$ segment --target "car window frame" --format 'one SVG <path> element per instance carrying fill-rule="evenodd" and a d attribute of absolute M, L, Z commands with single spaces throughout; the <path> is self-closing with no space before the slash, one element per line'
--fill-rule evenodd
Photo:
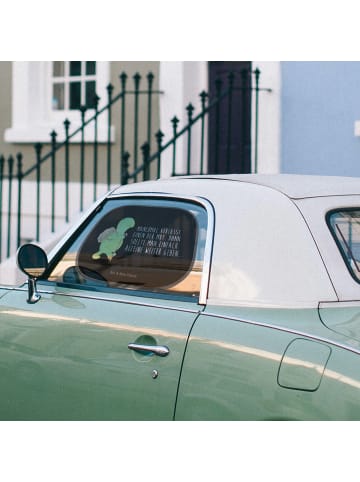
<path fill-rule="evenodd" d="M 339 252 L 349 273 L 356 283 L 360 285 L 360 277 L 358 278 L 355 274 L 351 266 L 348 261 L 338 237 L 334 231 L 331 222 L 331 216 L 337 213 L 343 213 L 356 211 L 360 211 L 360 206 L 353 206 L 349 207 L 339 207 L 331 210 L 326 213 L 325 217 L 326 223 L 331 234 L 335 242 Z"/>
<path fill-rule="evenodd" d="M 208 294 L 213 247 L 215 224 L 215 213 L 213 205 L 209 200 L 199 196 L 188 196 L 168 193 L 146 192 L 133 192 L 135 193 L 112 194 L 108 194 L 99 199 L 81 218 L 79 222 L 65 235 L 61 243 L 55 246 L 49 255 L 49 264 L 47 269 L 43 276 L 41 281 L 50 285 L 58 285 L 63 287 L 70 286 L 74 289 L 85 289 L 99 293 L 117 293 L 124 295 L 158 299 L 171 299 L 184 301 L 201 305 L 206 305 Z M 193 297 L 179 294 L 175 292 L 167 292 L 161 293 L 148 290 L 132 290 L 124 288 L 98 287 L 83 287 L 80 285 L 70 284 L 52 281 L 46 279 L 74 241 L 98 213 L 106 202 L 112 199 L 130 200 L 139 199 L 152 199 L 169 201 L 174 202 L 184 202 L 197 205 L 204 209 L 207 217 L 207 226 L 202 269 L 199 296 Z"/>

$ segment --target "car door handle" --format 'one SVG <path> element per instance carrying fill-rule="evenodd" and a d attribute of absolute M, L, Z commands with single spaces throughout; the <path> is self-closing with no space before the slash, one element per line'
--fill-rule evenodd
<path fill-rule="evenodd" d="M 155 345 L 147 345 L 132 343 L 131 343 L 127 345 L 129 349 L 138 352 L 149 352 L 161 357 L 164 357 L 168 355 L 170 351 L 168 347 L 167 346 Z"/>

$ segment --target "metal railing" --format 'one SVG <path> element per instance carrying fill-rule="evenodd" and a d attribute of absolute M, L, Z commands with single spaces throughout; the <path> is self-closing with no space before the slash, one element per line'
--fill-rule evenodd
<path fill-rule="evenodd" d="M 151 147 L 148 141 L 141 146 L 142 154 L 142 164 L 130 171 L 130 153 L 125 151 L 122 161 L 122 185 L 131 182 L 136 182 L 140 179 L 145 180 L 150 180 L 150 166 L 155 164 L 155 178 L 161 178 L 162 156 L 165 151 L 172 150 L 172 161 L 171 176 L 198 174 L 204 174 L 207 168 L 205 156 L 206 148 L 206 123 L 210 113 L 214 113 L 215 121 L 215 142 L 213 146 L 216 154 L 215 165 L 218 165 L 218 157 L 219 133 L 222 126 L 219 114 L 219 108 L 222 102 L 228 102 L 228 112 L 226 158 L 226 166 L 224 173 L 229 172 L 232 138 L 232 98 L 235 90 L 254 92 L 254 137 L 254 161 L 251 171 L 257 174 L 258 168 L 259 106 L 259 96 L 261 91 L 271 92 L 271 89 L 260 87 L 260 70 L 256 69 L 252 71 L 246 70 L 241 72 L 242 82 L 241 87 L 234 87 L 234 73 L 230 72 L 226 84 L 219 78 L 216 82 L 216 92 L 214 97 L 209 99 L 209 94 L 203 90 L 199 95 L 201 108 L 199 113 L 194 115 L 195 108 L 191 103 L 186 106 L 187 117 L 185 126 L 178 130 L 179 120 L 176 116 L 171 119 L 172 129 L 172 138 L 163 144 L 164 133 L 160 130 L 155 134 L 156 141 L 155 148 L 151 153 Z M 186 154 L 185 171 L 177 172 L 177 144 L 180 138 L 186 137 Z M 200 139 L 198 152 L 194 153 L 192 139 L 195 126 L 199 126 Z M 199 159 L 199 170 L 194 171 L 193 159 Z"/>
<path fill-rule="evenodd" d="M 29 207 L 29 196 L 24 196 L 24 181 L 32 179 L 30 199 L 34 199 L 35 206 L 32 210 L 34 230 L 33 240 L 38 241 L 44 232 L 54 233 L 59 219 L 68 224 L 72 212 L 82 212 L 87 205 L 98 197 L 100 184 L 107 191 L 115 184 L 124 184 L 160 177 L 164 153 L 171 159 L 170 175 L 201 174 L 207 172 L 207 163 L 206 152 L 208 147 L 207 124 L 211 112 L 215 119 L 215 139 L 221 126 L 218 114 L 219 106 L 224 102 L 228 102 L 231 110 L 231 104 L 234 91 L 234 74 L 229 74 L 226 85 L 221 81 L 216 82 L 216 93 L 211 97 L 204 91 L 200 93 L 200 111 L 195 115 L 195 108 L 191 103 L 186 106 L 186 118 L 184 127 L 179 128 L 180 121 L 175 115 L 171 120 L 171 138 L 164 143 L 164 134 L 159 130 L 153 135 L 153 96 L 162 92 L 153 89 L 154 74 L 149 73 L 146 78 L 146 89 L 140 89 L 142 79 L 139 74 L 134 75 L 132 90 L 127 88 L 127 75 L 123 72 L 120 76 L 121 89 L 117 96 L 113 95 L 114 87 L 110 84 L 107 88 L 108 99 L 105 106 L 99 110 L 99 96 L 95 100 L 95 112 L 86 120 L 86 107 L 80 108 L 81 126 L 70 133 L 70 122 L 67 118 L 64 122 L 64 142 L 57 142 L 58 133 L 54 131 L 50 133 L 50 148 L 44 153 L 44 145 L 40 143 L 34 145 L 35 163 L 24 171 L 24 159 L 22 153 L 6 158 L 0 155 L 0 261 L 11 256 L 24 240 L 23 227 L 26 211 Z M 252 91 L 255 117 L 253 171 L 257 173 L 258 153 L 258 117 L 259 95 L 262 90 L 271 90 L 260 88 L 260 71 L 257 69 L 242 75 L 246 82 L 240 89 Z M 112 126 L 114 111 L 113 107 L 117 102 L 120 106 L 120 123 L 118 165 L 119 178 L 114 178 L 114 171 L 115 162 L 113 153 Z M 131 95 L 133 102 L 133 125 L 131 153 L 126 147 L 127 109 L 126 102 Z M 140 112 L 139 103 L 140 97 L 145 97 L 146 107 L 142 117 L 146 119 L 146 141 L 140 144 Z M 99 115 L 106 115 L 107 137 L 106 142 L 101 145 L 102 151 L 100 156 L 100 144 L 98 139 Z M 178 166 L 178 145 L 181 140 L 185 146 L 185 158 L 181 164 L 186 167 L 180 173 Z M 85 130 L 91 123 L 93 127 L 93 142 L 85 142 Z M 78 178 L 75 183 L 70 173 L 70 168 L 77 164 Z M 229 133 L 227 137 L 227 156 L 230 156 L 231 134 L 232 128 L 228 125 Z M 195 132 L 197 136 L 198 152 L 194 152 L 193 143 Z M 99 167 L 106 172 L 102 174 L 102 183 L 99 178 Z M 44 229 L 45 217 L 48 218 L 49 229 Z M 195 158 L 199 161 L 195 173 L 193 161 Z M 47 172 L 46 180 L 42 172 L 46 166 Z M 253 82 L 248 82 L 250 76 Z"/>
<path fill-rule="evenodd" d="M 111 83 L 107 87 L 106 106 L 99 108 L 100 99 L 96 94 L 90 117 L 85 118 L 88 110 L 84 105 L 80 109 L 80 127 L 71 130 L 71 121 L 64 119 L 64 140 L 58 143 L 59 132 L 51 131 L 48 146 L 41 143 L 34 144 L 34 163 L 24 170 L 24 157 L 22 153 L 5 157 L 0 154 L 0 262 L 11 255 L 23 241 L 22 225 L 24 220 L 24 213 L 31 203 L 33 207 L 34 240 L 39 242 L 44 209 L 50 219 L 50 232 L 55 232 L 58 212 L 62 213 L 61 220 L 69 223 L 72 211 L 83 211 L 86 203 L 85 187 L 89 189 L 89 177 L 92 185 L 92 201 L 99 196 L 98 188 L 101 183 L 108 191 L 112 185 L 121 183 L 121 175 L 115 176 L 115 172 L 121 172 L 121 164 L 126 148 L 129 108 L 128 103 L 131 98 L 131 121 L 133 129 L 131 136 L 134 168 L 136 168 L 140 151 L 140 116 L 146 119 L 145 131 L 150 145 L 154 119 L 154 97 L 162 93 L 154 88 L 154 75 L 151 71 L 144 79 L 138 72 L 133 76 L 130 88 L 127 74 L 123 72 L 120 76 L 120 93 L 113 95 L 114 87 Z M 99 143 L 99 122 L 100 116 L 106 117 L 106 140 Z M 78 168 L 76 183 L 79 187 L 76 201 L 71 191 L 75 178 L 69 174 L 76 164 Z M 114 144 L 113 139 L 114 135 L 112 125 L 116 114 L 119 118 L 119 144 Z M 29 198 L 24 196 L 24 182 L 28 180 L 32 180 L 32 187 Z M 90 144 L 85 138 L 85 132 L 90 125 L 94 136 Z M 99 166 L 107 171 L 100 182 L 99 175 Z M 49 185 L 47 191 L 42 188 L 45 182 Z M 119 105 L 119 112 L 115 113 L 115 104 Z M 61 196 L 57 193 L 61 183 Z"/>

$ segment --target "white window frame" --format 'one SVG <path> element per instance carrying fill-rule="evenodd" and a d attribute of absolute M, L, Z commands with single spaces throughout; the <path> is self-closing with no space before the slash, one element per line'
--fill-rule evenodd
<path fill-rule="evenodd" d="M 5 142 L 16 143 L 50 142 L 50 133 L 55 130 L 58 134 L 57 141 L 61 143 L 65 138 L 64 119 L 71 121 L 69 134 L 81 126 L 81 116 L 79 111 L 69 110 L 52 110 L 52 61 L 15 61 L 12 65 L 12 126 L 5 130 L 4 138 Z M 108 96 L 106 88 L 110 81 L 110 62 L 101 61 L 96 63 L 96 71 L 97 93 L 100 97 L 99 109 L 107 104 Z M 107 117 L 105 113 L 98 118 L 98 142 L 107 142 Z M 94 140 L 94 126 L 88 126 L 85 130 L 85 142 L 90 142 Z M 89 109 L 86 113 L 85 120 L 95 112 Z M 77 143 L 80 139 L 80 134 L 70 140 Z"/>
<path fill-rule="evenodd" d="M 86 82 L 90 81 L 94 81 L 98 83 L 97 73 L 93 74 L 84 74 L 85 67 L 86 62 L 81 60 L 81 73 L 78 75 L 70 75 L 70 61 L 63 61 L 64 72 L 63 75 L 54 76 L 53 72 L 53 68 L 50 72 L 50 87 L 52 90 L 52 96 L 53 94 L 53 89 L 56 84 L 62 84 L 64 88 L 64 101 L 65 105 L 70 104 L 70 86 L 71 82 L 79 82 L 81 86 L 80 90 L 82 99 L 81 100 L 81 105 L 85 105 L 85 88 Z M 54 109 L 52 104 L 53 113 L 63 113 L 65 109 Z M 96 71 L 98 67 L 96 64 Z"/>

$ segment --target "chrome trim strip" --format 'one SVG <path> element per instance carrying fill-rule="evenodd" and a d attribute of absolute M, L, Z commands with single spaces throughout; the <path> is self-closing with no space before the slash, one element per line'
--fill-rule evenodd
<path fill-rule="evenodd" d="M 199 306 L 194 304 L 194 309 L 172 306 L 162 305 L 154 303 L 149 303 L 131 300 L 129 299 L 121 299 L 109 297 L 94 296 L 81 294 L 68 293 L 64 293 L 56 291 L 44 290 L 38 290 L 40 294 L 48 295 L 52 295 L 69 297 L 73 298 L 86 299 L 98 301 L 106 301 L 137 306 L 141 306 L 151 308 L 163 309 L 173 311 L 177 311 L 195 314 L 197 315 L 202 312 L 202 307 L 195 308 L 195 306 Z M 27 292 L 27 289 L 21 288 L 14 288 L 9 291 L 18 291 Z M 182 303 L 186 303 L 185 301 Z"/>
<path fill-rule="evenodd" d="M 287 333 L 308 338 L 317 341 L 326 343 L 352 352 L 356 354 L 360 355 L 360 348 L 358 349 L 354 348 L 349 345 L 334 341 L 327 338 L 288 328 L 277 325 L 241 318 L 240 318 L 207 312 L 202 312 L 201 315 L 206 316 L 213 317 L 235 321 L 238 321 L 243 323 L 261 327 L 273 329 Z"/>
<path fill-rule="evenodd" d="M 208 221 L 204 254 L 203 267 L 200 290 L 199 297 L 199 305 L 206 305 L 207 301 L 210 279 L 211 262 L 212 260 L 213 244 L 215 229 L 215 211 L 213 205 L 207 200 L 203 198 L 199 198 L 202 202 L 203 207 L 205 208 L 208 216 Z"/>

